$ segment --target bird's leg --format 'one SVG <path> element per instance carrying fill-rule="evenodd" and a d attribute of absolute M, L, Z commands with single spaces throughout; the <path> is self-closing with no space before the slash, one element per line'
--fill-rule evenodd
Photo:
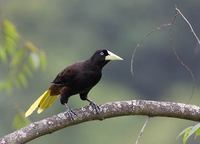
<path fill-rule="evenodd" d="M 67 114 L 70 119 L 73 120 L 74 120 L 74 116 L 78 116 L 77 115 L 67 104 L 66 102 L 65 105 L 65 106 L 67 110 Z"/>
<path fill-rule="evenodd" d="M 67 110 L 67 113 L 68 117 L 72 120 L 74 120 L 74 116 L 77 116 L 77 114 L 67 105 L 69 97 L 68 88 L 67 87 L 63 87 L 60 92 L 61 93 L 60 96 L 60 101 L 63 106 L 64 104 Z"/>
<path fill-rule="evenodd" d="M 101 109 L 100 108 L 99 106 L 92 101 L 87 98 L 87 95 L 89 91 L 87 91 L 83 93 L 80 93 L 80 98 L 85 101 L 85 100 L 88 101 L 90 106 L 94 109 L 95 109 L 96 113 L 99 114 L 100 114 Z"/>
<path fill-rule="evenodd" d="M 99 106 L 92 101 L 87 98 L 87 95 L 89 91 L 88 92 L 82 93 L 80 93 L 80 98 L 85 101 L 85 100 L 88 101 L 90 106 L 94 109 L 95 109 L 96 113 L 98 114 L 99 120 L 103 120 L 104 118 L 103 119 L 102 115 L 100 115 L 101 110 Z"/>
<path fill-rule="evenodd" d="M 97 104 L 92 101 L 88 99 L 86 99 L 90 104 L 91 105 L 94 110 L 95 108 L 96 113 L 99 114 L 100 114 L 101 109 L 100 108 Z"/>

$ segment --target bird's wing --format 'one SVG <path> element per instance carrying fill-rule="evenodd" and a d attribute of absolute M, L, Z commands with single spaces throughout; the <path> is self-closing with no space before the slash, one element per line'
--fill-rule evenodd
<path fill-rule="evenodd" d="M 66 68 L 56 76 L 56 77 L 52 83 L 57 84 L 70 84 L 73 80 L 79 71 L 77 66 L 76 65 L 72 65 Z"/>

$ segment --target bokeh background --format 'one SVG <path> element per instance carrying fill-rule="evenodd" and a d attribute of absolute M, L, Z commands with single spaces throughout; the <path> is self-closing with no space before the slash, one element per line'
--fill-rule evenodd
<path fill-rule="evenodd" d="M 45 51 L 47 60 L 47 68 L 43 71 L 37 71 L 29 81 L 29 85 L 24 88 L 16 88 L 13 92 L 9 94 L 5 92 L 0 92 L 0 137 L 14 130 L 12 126 L 13 118 L 16 112 L 16 105 L 24 112 L 40 94 L 47 88 L 58 72 L 68 65 L 77 61 L 86 59 L 92 55 L 94 51 L 100 48 L 106 48 L 124 58 L 124 61 L 110 63 L 104 68 L 102 80 L 91 92 L 89 97 L 99 104 L 112 101 L 136 99 L 144 99 L 183 102 L 187 103 L 191 95 L 194 87 L 194 93 L 189 103 L 191 103 L 199 105 L 199 81 L 200 69 L 199 65 L 200 57 L 200 47 L 197 43 L 188 26 L 181 17 L 177 17 L 175 24 L 172 29 L 166 28 L 160 31 L 156 31 L 146 39 L 136 52 L 133 66 L 134 68 L 134 77 L 131 76 L 130 67 L 132 53 L 138 42 L 144 39 L 145 35 L 160 25 L 169 22 L 175 14 L 174 4 L 176 4 L 182 11 L 192 24 L 198 36 L 200 32 L 200 21 L 199 17 L 200 9 L 200 1 L 194 0 L 171 1 L 149 0 L 55 0 L 0 0 L 0 7 L 1 17 L 6 17 L 14 23 L 19 33 L 27 40 L 31 40 L 38 47 Z M 44 136 L 30 142 L 30 144 L 53 144 L 57 143 L 93 144 L 112 143 L 119 144 L 124 143 L 129 144 L 134 143 L 146 117 L 142 116 L 129 116 L 100 121 L 84 123 L 64 129 L 52 134 Z M 190 121 L 168 118 L 152 118 L 148 124 L 144 134 L 141 139 L 141 144 L 153 144 L 160 143 L 164 144 L 181 143 L 181 140 L 176 139 L 177 136 L 185 127 L 196 124 Z M 64 107 L 57 101 L 52 107 L 40 115 L 34 113 L 30 118 L 31 121 L 36 121 L 46 117 L 63 111 Z M 69 103 L 71 107 L 78 108 L 88 104 L 75 96 L 70 99 Z M 195 82 L 193 81 L 189 72 L 181 65 L 173 51 L 174 47 L 184 63 L 189 66 L 195 77 Z M 6 77 L 1 69 L 1 78 Z"/>

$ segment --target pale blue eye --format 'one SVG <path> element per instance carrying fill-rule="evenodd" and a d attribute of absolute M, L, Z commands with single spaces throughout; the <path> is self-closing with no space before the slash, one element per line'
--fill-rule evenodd
<path fill-rule="evenodd" d="M 104 55 L 104 52 L 100 52 L 100 55 Z"/>

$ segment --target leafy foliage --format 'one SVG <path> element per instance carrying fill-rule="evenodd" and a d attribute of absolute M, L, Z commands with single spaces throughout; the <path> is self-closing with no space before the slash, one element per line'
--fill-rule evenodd
<path fill-rule="evenodd" d="M 35 71 L 39 69 L 45 70 L 46 61 L 46 57 L 44 52 L 33 44 L 32 42 L 23 40 L 22 38 L 17 31 L 14 25 L 10 20 L 4 19 L 1 25 L 0 29 L 1 33 L 0 38 L 0 62 L 4 65 L 4 69 L 5 77 L 4 75 L 5 79 L 0 81 L 0 91 L 11 91 L 13 88 L 18 87 L 23 87 L 27 86 L 28 82 L 28 77 L 31 77 L 34 71 Z"/>
<path fill-rule="evenodd" d="M 200 135 L 200 123 L 199 123 L 194 126 L 192 126 L 188 127 L 181 132 L 178 137 L 183 136 L 182 140 L 183 144 L 186 144 L 188 140 L 191 136 L 195 135 L 195 138 Z"/>
<path fill-rule="evenodd" d="M 40 69 L 44 70 L 45 69 L 46 61 L 46 57 L 44 52 L 33 44 L 33 43 L 29 41 L 25 41 L 20 35 L 16 29 L 13 23 L 7 19 L 4 19 L 0 26 L 0 64 L 2 68 L 1 70 L 4 75 L 3 74 L 4 79 L 0 81 L 0 91 L 5 91 L 9 92 L 11 91 L 16 87 L 24 87 L 28 85 L 28 77 L 31 77 L 36 70 Z M 12 124 L 12 126 L 16 129 L 18 129 L 30 123 L 29 119 L 24 118 L 24 113 L 18 110 L 18 111 L 14 117 Z"/>

